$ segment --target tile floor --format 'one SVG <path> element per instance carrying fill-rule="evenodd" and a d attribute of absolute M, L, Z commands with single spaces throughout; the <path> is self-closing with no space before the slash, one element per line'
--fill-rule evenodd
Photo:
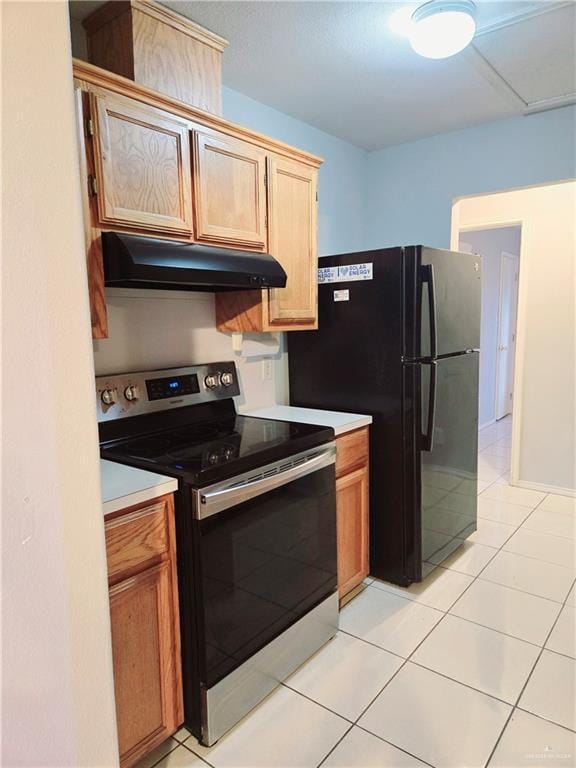
<path fill-rule="evenodd" d="M 576 609 L 575 500 L 512 487 L 508 483 L 510 448 L 509 418 L 480 432 L 478 531 L 438 566 L 432 564 L 426 581 L 406 589 L 368 578 L 366 590 L 342 609 L 339 634 L 216 745 L 204 749 L 184 727 L 140 764 L 140 768 L 257 768 L 414 768 L 418 766 L 517 768 L 540 765 L 576 767 Z M 437 477 L 431 503 L 437 508 L 436 523 L 449 531 L 454 524 L 450 493 L 467 494 L 466 481 L 456 489 L 451 478 Z"/>

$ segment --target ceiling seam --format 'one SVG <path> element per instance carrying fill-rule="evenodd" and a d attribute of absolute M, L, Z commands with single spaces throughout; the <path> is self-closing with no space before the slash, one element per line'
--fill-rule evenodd
<path fill-rule="evenodd" d="M 475 68 L 478 73 L 512 106 L 519 109 L 523 112 L 529 105 L 513 87 L 484 56 L 474 44 L 470 44 L 462 53 Z"/>
<path fill-rule="evenodd" d="M 560 0 L 557 2 L 549 3 L 544 7 L 533 8 L 533 9 L 517 15 L 510 15 L 492 23 L 477 29 L 475 36 L 477 38 L 522 22 L 546 14 L 574 5 L 574 0 Z"/>

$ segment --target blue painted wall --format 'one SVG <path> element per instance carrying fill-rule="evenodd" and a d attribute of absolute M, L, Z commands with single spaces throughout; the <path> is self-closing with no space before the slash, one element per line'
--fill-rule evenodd
<path fill-rule="evenodd" d="M 449 247 L 452 202 L 457 197 L 569 179 L 576 176 L 576 106 L 559 109 L 526 117 L 517 117 L 444 134 L 370 153 L 367 169 L 366 247 L 374 247 L 413 243 L 424 243 L 438 247 Z"/>
<path fill-rule="evenodd" d="M 449 247 L 452 203 L 458 197 L 563 180 L 576 177 L 576 107 L 567 107 L 525 117 L 516 117 L 443 134 L 373 152 L 368 152 L 228 88 L 223 88 L 223 103 L 225 117 L 323 157 L 325 162 L 320 170 L 319 233 L 319 255 L 420 242 L 439 247 Z"/>
<path fill-rule="evenodd" d="M 239 123 L 322 157 L 325 161 L 320 169 L 319 180 L 319 255 L 358 250 L 363 248 L 366 219 L 366 177 L 369 152 L 357 147 L 228 88 L 223 88 L 223 113 L 226 118 Z"/>

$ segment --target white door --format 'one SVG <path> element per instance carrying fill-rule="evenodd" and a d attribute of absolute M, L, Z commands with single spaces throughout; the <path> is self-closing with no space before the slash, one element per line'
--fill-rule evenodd
<path fill-rule="evenodd" d="M 516 328 L 516 316 L 518 277 L 518 258 L 503 251 L 501 261 L 500 286 L 500 298 L 496 376 L 496 419 L 500 419 L 511 413 L 512 407 Z"/>

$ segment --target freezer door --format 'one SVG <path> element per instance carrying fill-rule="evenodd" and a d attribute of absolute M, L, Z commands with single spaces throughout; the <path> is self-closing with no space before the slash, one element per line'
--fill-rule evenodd
<path fill-rule="evenodd" d="M 477 528 L 478 392 L 479 353 L 472 353 L 447 358 L 419 365 L 420 406 L 419 423 L 421 427 L 419 473 L 421 517 L 421 540 L 422 578 L 453 551 Z"/>
<path fill-rule="evenodd" d="M 414 273 L 416 319 L 413 350 L 407 350 L 406 357 L 424 358 L 448 355 L 480 347 L 481 273 L 480 257 L 474 255 L 421 247 L 413 265 Z"/>

